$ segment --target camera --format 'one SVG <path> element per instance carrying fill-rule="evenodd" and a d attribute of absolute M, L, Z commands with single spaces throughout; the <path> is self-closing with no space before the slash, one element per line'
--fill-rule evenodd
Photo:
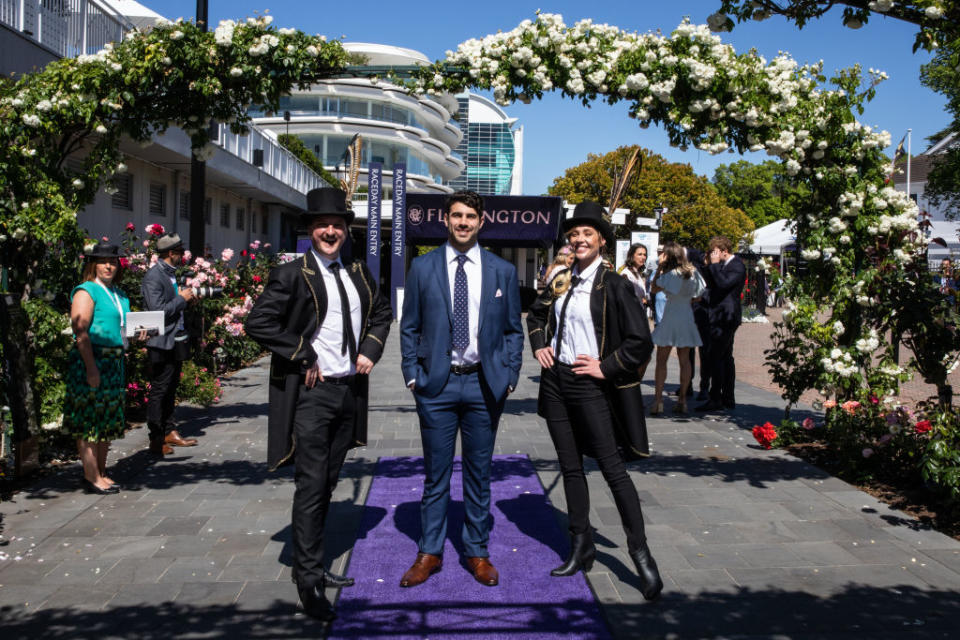
<path fill-rule="evenodd" d="M 223 293 L 223 287 L 201 286 L 195 286 L 191 287 L 196 297 L 202 299 L 220 297 Z"/>

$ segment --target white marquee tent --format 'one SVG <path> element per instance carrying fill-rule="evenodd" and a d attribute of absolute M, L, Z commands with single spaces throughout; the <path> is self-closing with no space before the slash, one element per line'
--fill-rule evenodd
<path fill-rule="evenodd" d="M 779 256 L 786 247 L 795 243 L 796 238 L 791 228 L 792 220 L 782 219 L 755 230 L 753 234 L 753 241 L 748 248 L 754 253 L 762 255 L 774 255 Z"/>

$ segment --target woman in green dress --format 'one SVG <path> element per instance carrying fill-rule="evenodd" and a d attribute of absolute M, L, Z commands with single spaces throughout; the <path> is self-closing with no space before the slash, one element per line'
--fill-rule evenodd
<path fill-rule="evenodd" d="M 128 298 L 116 285 L 120 268 L 118 246 L 99 241 L 86 255 L 82 275 L 83 282 L 72 291 L 71 321 L 76 343 L 69 355 L 64 423 L 69 433 L 77 437 L 79 455 L 83 466 L 84 488 L 89 493 L 105 494 L 119 492 L 119 486 L 106 475 L 106 459 L 111 440 L 122 437 L 125 427 L 124 411 L 126 400 L 124 353 L 127 343 L 124 324 L 125 316 L 130 310 Z M 143 339 L 145 332 L 137 337 Z"/>

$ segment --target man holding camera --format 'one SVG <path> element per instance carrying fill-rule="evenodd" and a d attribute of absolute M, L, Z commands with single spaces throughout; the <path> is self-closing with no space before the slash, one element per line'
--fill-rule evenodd
<path fill-rule="evenodd" d="M 160 237 L 157 242 L 159 258 L 155 265 L 148 270 L 140 286 L 146 311 L 164 311 L 165 334 L 151 337 L 147 342 L 150 382 L 147 407 L 147 418 L 151 454 L 161 456 L 173 454 L 172 446 L 195 446 L 198 441 L 193 438 L 183 438 L 176 429 L 170 429 L 170 423 L 175 405 L 176 393 L 183 361 L 189 358 L 190 348 L 184 322 L 184 311 L 189 303 L 196 299 L 195 292 L 190 288 L 179 288 L 176 279 L 176 268 L 183 260 L 184 248 L 178 233 L 169 233 Z"/>

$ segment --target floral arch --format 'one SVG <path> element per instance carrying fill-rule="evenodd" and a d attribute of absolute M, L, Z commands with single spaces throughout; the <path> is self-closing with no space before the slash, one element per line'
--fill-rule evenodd
<path fill-rule="evenodd" d="M 661 125 L 674 146 L 709 151 L 763 151 L 783 161 L 790 176 L 807 184 L 812 195 L 794 225 L 808 265 L 807 276 L 793 280 L 789 294 L 795 305 L 780 328 L 771 370 L 793 404 L 807 388 L 842 398 L 893 394 L 905 372 L 893 363 L 889 347 L 876 359 L 882 336 L 899 322 L 907 301 L 890 295 L 916 274 L 922 242 L 914 203 L 885 184 L 888 162 L 881 152 L 890 136 L 859 124 L 855 117 L 885 74 L 870 70 L 865 80 L 859 67 L 844 71 L 828 82 L 820 65 L 802 66 L 784 54 L 770 61 L 754 53 L 738 53 L 703 26 L 683 22 L 671 35 L 640 34 L 585 20 L 568 27 L 559 15 L 541 14 L 510 31 L 463 43 L 443 60 L 401 81 L 413 91 L 429 94 L 475 88 L 492 90 L 498 102 L 529 101 L 554 90 L 588 105 L 593 101 L 626 102 L 640 127 Z M 274 108 L 289 89 L 344 71 L 349 58 L 338 42 L 272 26 L 267 16 L 239 22 L 225 21 L 211 34 L 190 23 L 162 23 L 99 53 L 60 61 L 3 89 L 0 112 L 0 255 L 11 276 L 11 289 L 28 295 L 41 279 L 49 286 L 74 263 L 82 237 L 74 213 L 90 202 L 103 182 L 125 169 L 117 144 L 123 135 L 145 144 L 172 125 L 186 129 L 196 155 L 202 159 L 210 149 L 206 121 L 229 122 L 236 133 L 245 132 L 252 103 Z M 924 375 L 947 374 L 939 356 Z M 68 155 L 82 150 L 82 165 L 66 162 Z M 928 290 L 917 280 L 913 298 Z M 69 291 L 70 282 L 62 281 L 58 290 Z"/>

